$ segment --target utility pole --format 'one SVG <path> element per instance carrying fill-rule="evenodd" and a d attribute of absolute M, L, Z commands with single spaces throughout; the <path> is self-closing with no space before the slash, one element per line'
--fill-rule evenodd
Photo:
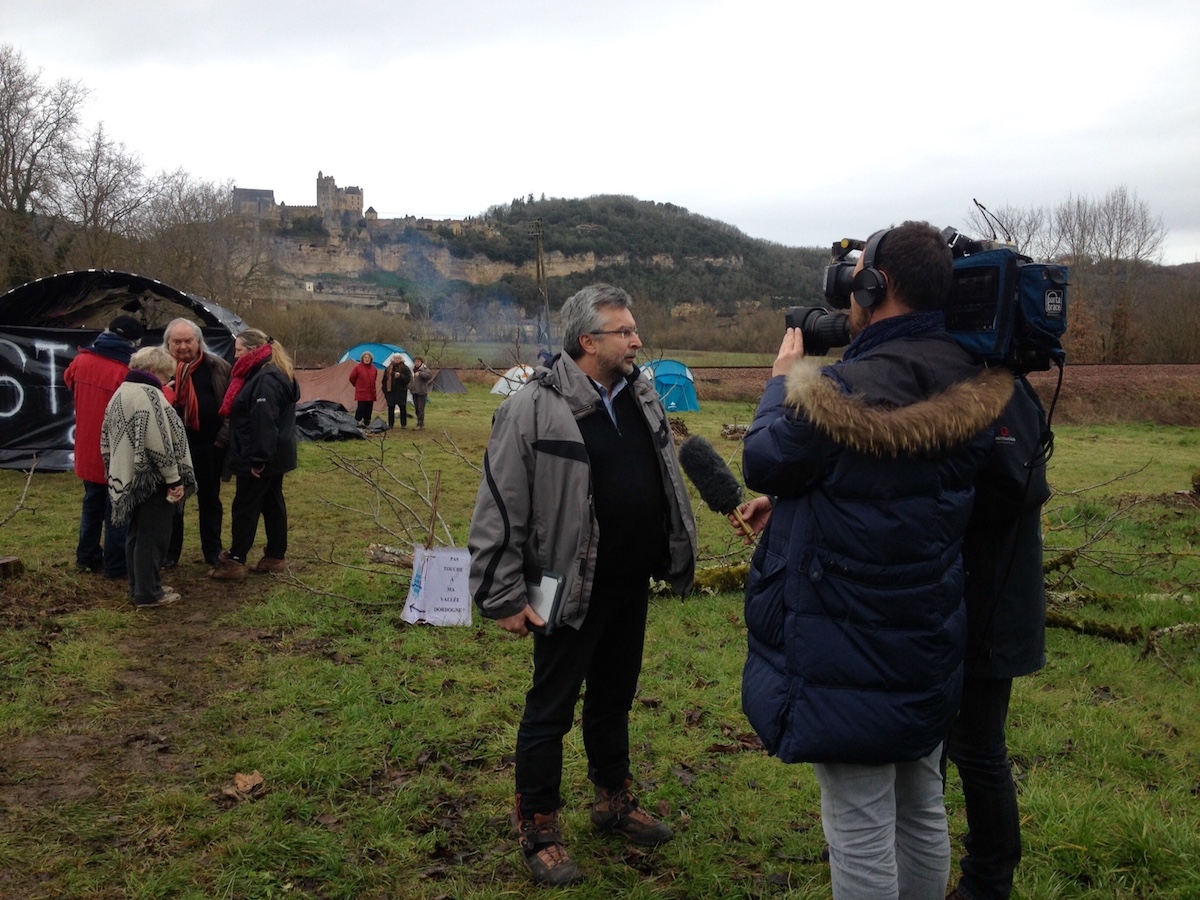
<path fill-rule="evenodd" d="M 550 335 L 550 315 L 543 250 L 543 224 L 541 218 L 535 218 L 533 222 L 531 235 L 535 238 L 536 258 L 536 284 L 539 300 L 537 339 L 539 343 L 543 344 L 549 349 L 551 344 Z"/>

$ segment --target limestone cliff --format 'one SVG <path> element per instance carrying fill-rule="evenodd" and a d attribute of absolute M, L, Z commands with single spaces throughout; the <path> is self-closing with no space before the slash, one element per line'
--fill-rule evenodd
<path fill-rule="evenodd" d="M 532 261 L 519 265 L 496 261 L 481 255 L 465 259 L 453 257 L 445 247 L 399 243 L 380 246 L 365 240 L 356 240 L 322 243 L 277 238 L 273 243 L 276 260 L 282 272 L 297 277 L 310 277 L 329 274 L 356 277 L 378 271 L 406 274 L 434 271 L 441 279 L 463 281 L 479 285 L 494 283 L 507 273 L 535 278 L 537 265 Z M 546 277 L 560 277 L 616 265 L 627 265 L 630 259 L 624 254 L 599 258 L 592 252 L 570 256 L 555 251 L 545 254 Z M 675 259 L 669 254 L 661 254 L 651 259 L 654 265 L 666 268 L 675 267 Z M 741 266 L 741 258 L 702 260 L 711 265 Z"/>

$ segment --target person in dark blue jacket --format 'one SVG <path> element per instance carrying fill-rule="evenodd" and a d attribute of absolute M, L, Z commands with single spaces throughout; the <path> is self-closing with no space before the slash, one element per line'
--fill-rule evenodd
<path fill-rule="evenodd" d="M 222 553 L 218 565 L 209 573 L 213 579 L 239 581 L 245 579 L 248 554 L 253 546 L 260 516 L 267 536 L 263 557 L 250 571 L 263 574 L 286 571 L 286 554 L 288 547 L 288 521 L 283 489 L 284 475 L 297 467 L 296 406 L 300 396 L 292 362 L 282 345 L 257 329 L 247 329 L 235 338 L 236 359 L 220 414 L 229 417 L 230 435 L 226 469 L 237 478 L 233 504 L 230 550 Z"/>
<path fill-rule="evenodd" d="M 976 499 L 963 546 L 965 570 L 968 637 L 963 696 L 946 749 L 962 780 L 968 827 L 961 866 L 962 877 L 951 897 L 960 900 L 1006 900 L 1012 893 L 1014 872 L 1021 858 L 1020 815 L 1009 759 L 1005 728 L 1014 677 L 1033 673 L 1044 666 L 1046 601 L 1041 524 L 1042 507 L 1051 494 L 1045 468 L 1051 436 L 1043 406 L 1027 379 L 1018 376 L 1012 400 L 996 423 L 993 447 L 976 481 Z"/>
<path fill-rule="evenodd" d="M 953 280 L 951 253 L 938 231 L 925 223 L 908 222 L 871 236 L 855 268 L 850 316 L 851 341 L 840 362 L 822 367 L 805 359 L 801 330 L 788 328 L 744 447 L 743 469 L 747 487 L 764 494 L 739 510 L 762 535 L 752 563 L 745 604 L 749 650 L 743 678 L 743 709 L 769 751 L 787 762 L 812 762 L 821 788 L 823 825 L 829 848 L 834 898 L 944 898 L 951 863 L 940 767 L 942 746 L 958 706 L 966 638 L 961 549 L 974 495 L 973 482 L 991 442 L 991 424 L 1008 403 L 1013 387 L 1012 373 L 982 369 L 945 331 L 944 310 Z"/>

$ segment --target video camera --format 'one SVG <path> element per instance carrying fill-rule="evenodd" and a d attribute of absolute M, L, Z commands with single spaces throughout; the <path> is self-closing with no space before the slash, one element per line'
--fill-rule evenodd
<path fill-rule="evenodd" d="M 1062 366 L 1066 358 L 1060 340 L 1067 327 L 1068 268 L 1062 265 L 1038 263 L 1018 253 L 1013 245 L 996 241 L 971 239 L 948 227 L 941 232 L 953 254 L 954 284 L 946 311 L 946 326 L 952 337 L 978 361 L 988 365 L 1005 365 L 1019 374 Z M 789 308 L 786 315 L 787 327 L 801 329 L 807 354 L 824 355 L 829 349 L 850 343 L 849 315 L 818 306 Z M 832 259 L 824 274 L 824 296 L 835 309 L 847 309 L 851 301 L 851 284 L 858 257 L 865 245 L 862 240 L 844 239 L 832 245 Z"/>

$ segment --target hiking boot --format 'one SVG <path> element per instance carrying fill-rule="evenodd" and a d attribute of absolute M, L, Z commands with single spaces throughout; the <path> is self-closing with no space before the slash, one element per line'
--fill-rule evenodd
<path fill-rule="evenodd" d="M 583 879 L 582 871 L 567 853 L 558 822 L 557 812 L 534 814 L 532 818 L 520 818 L 519 803 L 511 816 L 525 863 L 535 883 L 553 886 L 561 886 L 577 883 Z"/>
<path fill-rule="evenodd" d="M 597 787 L 591 813 L 591 820 L 595 828 L 602 832 L 616 832 L 622 834 L 633 843 L 643 846 L 654 846 L 671 840 L 674 832 L 668 825 L 653 817 L 642 809 L 637 799 L 630 790 L 631 781 L 627 780 L 622 788 L 614 791 Z"/>
<path fill-rule="evenodd" d="M 227 551 L 223 551 L 218 563 L 209 573 L 209 577 L 216 580 L 243 581 L 246 576 L 246 565 L 230 557 Z"/>
<path fill-rule="evenodd" d="M 147 603 L 136 603 L 138 609 L 154 608 L 166 606 L 173 604 L 181 600 L 181 594 L 164 585 L 164 593 L 155 600 Z"/>
<path fill-rule="evenodd" d="M 283 559 L 264 556 L 249 570 L 256 574 L 262 574 L 283 573 L 288 570 L 287 560 Z"/>

